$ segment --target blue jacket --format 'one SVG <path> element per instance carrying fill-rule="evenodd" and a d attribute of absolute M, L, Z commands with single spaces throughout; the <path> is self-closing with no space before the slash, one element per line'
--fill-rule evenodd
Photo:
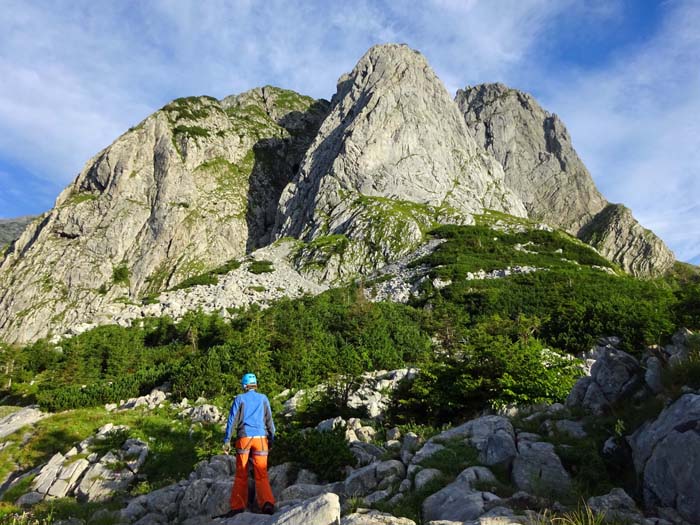
<path fill-rule="evenodd" d="M 237 438 L 262 436 L 270 439 L 274 439 L 275 427 L 272 418 L 271 408 L 267 396 L 252 389 L 244 393 L 238 395 L 234 400 L 228 418 L 225 434 L 224 443 L 229 443 L 231 439 L 231 435 L 235 428 Z"/>

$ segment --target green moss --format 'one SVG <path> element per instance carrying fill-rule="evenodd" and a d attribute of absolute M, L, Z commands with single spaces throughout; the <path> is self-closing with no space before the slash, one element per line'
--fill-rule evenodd
<path fill-rule="evenodd" d="M 147 294 L 155 294 L 161 291 L 171 274 L 172 270 L 168 265 L 167 261 L 163 261 L 153 273 L 146 278 L 146 283 L 148 283 Z"/>
<path fill-rule="evenodd" d="M 530 229 L 536 229 L 537 223 L 538 222 L 525 218 L 518 217 L 494 210 L 484 209 L 483 213 L 481 214 L 474 215 L 475 223 L 478 226 L 492 227 L 498 224 L 512 226 L 521 226 Z"/>
<path fill-rule="evenodd" d="M 301 95 L 293 91 L 271 86 L 267 86 L 267 90 L 274 92 L 274 106 L 283 111 L 293 111 L 306 112 L 314 104 L 315 100 L 309 96 Z"/>
<path fill-rule="evenodd" d="M 215 189 L 206 195 L 212 200 L 224 200 L 238 204 L 239 211 L 233 215 L 231 219 L 245 219 L 248 207 L 248 201 L 249 179 L 254 167 L 256 159 L 252 149 L 237 163 L 233 163 L 221 157 L 217 157 L 201 164 L 196 168 L 195 173 L 206 173 L 215 179 Z"/>
<path fill-rule="evenodd" d="M 434 468 L 444 473 L 448 476 L 453 479 L 466 468 L 470 466 L 478 465 L 478 451 L 462 439 L 456 439 L 445 441 L 440 443 L 445 447 L 419 463 L 425 468 Z"/>
<path fill-rule="evenodd" d="M 11 488 L 4 493 L 2 497 L 2 501 L 11 503 L 16 501 L 20 497 L 30 491 L 32 483 L 37 474 L 33 474 L 24 478 L 19 482 Z"/>
<path fill-rule="evenodd" d="M 194 286 L 203 285 L 214 285 L 218 283 L 218 279 L 214 276 L 209 274 L 201 274 L 186 279 L 171 289 L 173 291 L 190 288 Z"/>
<path fill-rule="evenodd" d="M 214 285 L 218 283 L 218 275 L 224 275 L 240 267 L 241 263 L 237 260 L 233 259 L 205 273 L 198 274 L 183 281 L 173 288 L 171 290 L 177 290 L 184 289 L 199 285 Z"/>
<path fill-rule="evenodd" d="M 232 131 L 241 136 L 247 136 L 256 139 L 275 137 L 285 137 L 289 136 L 288 132 L 270 117 L 263 108 L 255 104 L 250 104 L 243 106 L 234 106 L 227 109 L 226 111 L 232 126 Z"/>
<path fill-rule="evenodd" d="M 402 200 L 360 195 L 353 203 L 353 207 L 361 209 L 362 217 L 370 231 L 366 237 L 374 240 L 374 244 L 386 244 L 394 254 L 404 253 L 413 248 L 424 238 L 429 231 L 438 225 L 448 217 L 454 217 L 459 214 L 448 205 L 436 206 Z M 421 238 L 417 240 L 415 231 L 410 225 L 417 227 Z"/>
<path fill-rule="evenodd" d="M 320 270 L 324 268 L 333 257 L 340 257 L 342 259 L 350 243 L 349 239 L 345 235 L 335 234 L 318 237 L 305 244 L 299 243 L 295 251 L 293 256 L 295 263 L 306 270 L 316 269 Z"/>
<path fill-rule="evenodd" d="M 252 291 L 259 292 L 261 293 L 266 291 L 268 289 L 264 286 L 251 286 L 247 288 Z"/>

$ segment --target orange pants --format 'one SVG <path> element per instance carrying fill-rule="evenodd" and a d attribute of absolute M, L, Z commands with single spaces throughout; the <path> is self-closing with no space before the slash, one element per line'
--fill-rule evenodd
<path fill-rule="evenodd" d="M 267 471 L 268 447 L 267 437 L 250 437 L 236 439 L 236 473 L 230 499 L 230 506 L 232 510 L 246 509 L 248 498 L 248 459 L 252 452 L 257 502 L 260 508 L 266 503 L 274 504 L 275 500 L 270 485 Z"/>

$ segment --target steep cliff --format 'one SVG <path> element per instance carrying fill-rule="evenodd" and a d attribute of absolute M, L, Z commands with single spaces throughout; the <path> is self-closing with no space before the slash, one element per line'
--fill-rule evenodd
<path fill-rule="evenodd" d="M 220 101 L 206 96 L 175 100 L 117 139 L 114 143 L 89 161 L 73 183 L 58 197 L 55 208 L 25 231 L 0 266 L 0 338 L 11 341 L 29 340 L 80 322 L 98 320 L 147 294 L 166 289 L 191 276 L 241 255 L 265 243 L 274 220 L 278 198 L 325 114 L 325 104 L 283 89 L 263 88 Z"/>
<path fill-rule="evenodd" d="M 372 47 L 350 73 L 340 78 L 330 112 L 302 162 L 300 171 L 282 195 L 276 229 L 277 237 L 290 236 L 332 247 L 334 265 L 324 259 L 321 264 L 325 276 L 331 277 L 359 271 L 367 271 L 407 253 L 420 242 L 426 229 L 438 222 L 472 222 L 472 215 L 488 208 L 520 216 L 527 214 L 521 201 L 507 187 L 501 166 L 478 146 L 468 133 L 464 120 L 442 84 L 421 54 L 404 45 L 391 44 Z"/>
<path fill-rule="evenodd" d="M 598 239 L 605 238 L 605 242 L 592 243 L 605 256 L 632 274 L 639 276 L 656 276 L 669 269 L 674 259 L 673 254 L 657 236 L 641 227 L 628 210 L 623 213 L 611 213 L 612 208 L 596 188 L 591 176 L 574 149 L 569 135 L 564 125 L 558 117 L 545 111 L 530 95 L 500 84 L 485 84 L 457 91 L 456 101 L 475 140 L 503 166 L 506 183 L 523 201 L 531 218 L 542 221 L 585 239 L 591 239 L 594 231 Z"/>

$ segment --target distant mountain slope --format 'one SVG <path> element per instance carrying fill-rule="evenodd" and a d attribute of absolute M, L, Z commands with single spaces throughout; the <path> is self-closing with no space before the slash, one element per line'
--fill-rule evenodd
<path fill-rule="evenodd" d="M 10 243 L 18 238 L 27 226 L 29 224 L 37 217 L 35 216 L 25 216 L 21 217 L 8 219 L 0 219 L 0 247 Z"/>

